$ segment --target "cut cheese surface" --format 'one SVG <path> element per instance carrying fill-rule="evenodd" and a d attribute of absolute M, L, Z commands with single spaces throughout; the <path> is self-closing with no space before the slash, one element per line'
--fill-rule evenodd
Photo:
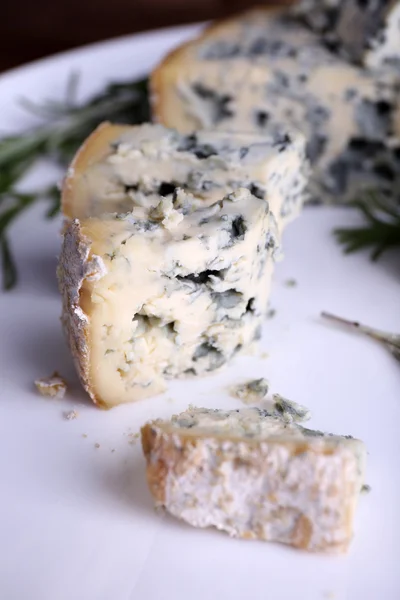
<path fill-rule="evenodd" d="M 97 130 L 107 142 L 104 148 L 93 136 L 78 155 L 65 183 L 63 202 L 65 214 L 71 219 L 65 233 L 59 269 L 60 286 L 63 297 L 63 319 L 68 340 L 84 386 L 97 403 L 108 407 L 163 392 L 169 378 L 205 374 L 218 369 L 260 336 L 260 330 L 267 308 L 274 258 L 279 247 L 281 229 L 286 217 L 293 217 L 300 209 L 307 171 L 302 138 L 286 136 L 234 136 L 208 133 L 183 136 L 159 126 L 144 125 L 117 131 L 117 137 L 110 136 L 110 125 Z M 93 156 L 88 150 L 92 144 L 96 148 Z M 277 218 L 270 207 L 277 209 Z"/>
<path fill-rule="evenodd" d="M 382 161 L 375 158 L 375 151 L 384 156 L 384 164 L 391 162 L 400 145 L 398 141 L 390 145 L 387 141 L 399 135 L 400 128 L 398 83 L 396 76 L 387 72 L 369 72 L 350 63 L 328 49 L 317 34 L 308 29 L 288 13 L 260 9 L 253 10 L 213 26 L 197 39 L 182 46 L 167 56 L 152 74 L 153 109 L 155 118 L 163 124 L 185 132 L 201 128 L 236 131 L 275 132 L 284 126 L 291 126 L 302 131 L 308 140 L 307 151 L 314 170 L 310 188 L 312 199 L 340 202 L 352 199 L 363 191 L 375 187 L 389 193 L 399 182 L 398 170 L 382 168 Z"/>
<path fill-rule="evenodd" d="M 218 201 L 226 194 L 239 188 L 246 188 L 259 198 L 267 200 L 277 219 L 295 217 L 302 206 L 308 170 L 305 154 L 305 144 L 303 136 L 298 132 L 285 130 L 275 135 L 226 133 L 218 131 L 201 131 L 185 136 L 159 125 L 146 124 L 138 127 L 103 124 L 92 134 L 78 153 L 70 168 L 64 185 L 63 200 L 63 211 L 68 218 L 82 218 L 116 212 L 128 212 L 133 206 L 152 207 L 157 205 L 161 196 L 170 196 L 178 187 L 191 193 L 205 205 Z"/>
<path fill-rule="evenodd" d="M 190 407 L 188 411 L 174 417 L 169 421 L 155 420 L 142 428 L 142 443 L 147 462 L 147 475 L 149 486 L 157 505 L 165 507 L 170 513 L 196 527 L 216 527 L 236 537 L 279 542 L 312 551 L 341 552 L 347 549 L 352 538 L 353 516 L 364 479 L 365 449 L 363 442 L 350 437 L 327 434 L 291 424 L 259 408 L 247 408 L 230 411 Z"/>

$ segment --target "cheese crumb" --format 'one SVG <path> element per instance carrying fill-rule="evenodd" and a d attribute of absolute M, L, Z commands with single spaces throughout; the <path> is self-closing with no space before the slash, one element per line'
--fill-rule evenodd
<path fill-rule="evenodd" d="M 67 420 L 73 420 L 77 418 L 79 413 L 74 409 L 72 411 L 66 412 L 64 414 L 64 418 Z"/>
<path fill-rule="evenodd" d="M 261 379 L 250 380 L 242 384 L 237 385 L 230 388 L 231 395 L 242 400 L 246 404 L 250 404 L 261 400 L 265 398 L 268 393 L 269 387 L 269 382 L 264 378 L 259 378 Z"/>
<path fill-rule="evenodd" d="M 140 432 L 136 432 L 138 433 L 129 433 L 128 436 L 129 440 L 129 444 L 134 445 L 135 445 L 138 440 L 140 436 Z"/>
<path fill-rule="evenodd" d="M 278 394 L 273 394 L 274 408 L 275 410 L 283 420 L 287 423 L 291 423 L 308 421 L 311 417 L 311 413 L 306 407 L 294 402 L 287 399 Z"/>
<path fill-rule="evenodd" d="M 246 200 L 250 194 L 249 190 L 245 188 L 239 188 L 239 189 L 232 192 L 228 194 L 225 198 L 225 199 L 235 203 L 242 200 Z"/>
<path fill-rule="evenodd" d="M 65 380 L 61 377 L 57 371 L 54 372 L 50 377 L 37 379 L 34 383 L 37 389 L 42 396 L 53 398 L 63 398 L 67 389 L 67 385 Z"/>
<path fill-rule="evenodd" d="M 291 278 L 291 279 L 286 280 L 284 284 L 285 284 L 286 287 L 292 288 L 297 286 L 297 281 L 295 279 Z"/>
<path fill-rule="evenodd" d="M 161 220 L 162 224 L 166 229 L 170 230 L 176 228 L 182 221 L 184 217 L 182 213 L 175 209 L 172 198 L 170 197 L 161 198 L 159 204 L 155 208 L 150 211 L 150 217 L 156 220 Z"/>

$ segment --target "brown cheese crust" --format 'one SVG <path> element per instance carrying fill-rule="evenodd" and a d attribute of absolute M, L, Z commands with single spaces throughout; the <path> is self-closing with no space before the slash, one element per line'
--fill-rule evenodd
<path fill-rule="evenodd" d="M 90 245 L 82 234 L 79 221 L 75 219 L 66 227 L 57 275 L 62 299 L 62 322 L 64 331 L 79 377 L 84 388 L 95 404 L 101 405 L 103 401 L 94 394 L 89 374 L 90 370 L 89 319 L 84 309 L 84 299 L 82 293 L 82 285 L 85 279 L 92 280 L 102 276 L 104 270 L 104 266 L 100 257 L 90 255 Z"/>
<path fill-rule="evenodd" d="M 196 427 L 180 428 L 163 421 L 159 420 L 147 424 L 141 429 L 143 451 L 147 462 L 147 482 L 156 505 L 164 508 L 173 515 L 196 527 L 215 527 L 235 537 L 278 542 L 313 552 L 346 553 L 351 541 L 354 512 L 363 479 L 363 451 L 361 442 L 338 437 L 306 435 L 292 436 L 283 429 L 282 436 L 274 439 L 248 438 L 224 430 L 220 433 L 199 431 Z"/>
<path fill-rule="evenodd" d="M 80 218 L 89 199 L 88 195 L 89 191 L 85 177 L 85 172 L 90 166 L 99 162 L 111 153 L 110 148 L 110 143 L 126 130 L 130 126 L 115 125 L 105 122 L 98 126 L 79 148 L 68 170 L 63 183 L 61 199 L 61 203 L 62 213 L 67 219 Z"/>

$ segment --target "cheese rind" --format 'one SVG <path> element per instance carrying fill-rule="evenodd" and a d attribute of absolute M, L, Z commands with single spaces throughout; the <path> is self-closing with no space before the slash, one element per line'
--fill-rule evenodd
<path fill-rule="evenodd" d="M 90 373 L 90 363 L 89 318 L 82 308 L 82 286 L 85 281 L 93 282 L 104 277 L 106 270 L 102 258 L 90 252 L 91 241 L 83 235 L 79 221 L 75 218 L 65 229 L 62 248 L 57 274 L 62 301 L 62 322 L 65 336 L 72 355 L 75 367 L 84 388 L 94 402 L 98 403 L 97 397 L 93 390 Z"/>
<path fill-rule="evenodd" d="M 76 158 L 65 182 L 63 200 L 64 212 L 68 219 L 58 273 L 63 300 L 63 320 L 66 333 L 83 385 L 95 402 L 107 407 L 164 392 L 168 378 L 209 373 L 221 367 L 260 336 L 261 325 L 265 317 L 275 254 L 279 247 L 282 227 L 300 208 L 307 170 L 302 137 L 235 135 L 205 132 L 185 137 L 159 126 L 147 125 L 115 129 L 105 124 L 90 138 Z M 270 208 L 271 204 L 278 211 L 276 219 Z"/>
<path fill-rule="evenodd" d="M 386 140 L 400 137 L 400 110 L 398 83 L 394 74 L 386 72 L 372 73 L 349 63 L 328 50 L 322 43 L 318 35 L 308 30 L 287 13 L 258 9 L 220 23 L 204 33 L 196 40 L 183 45 L 165 58 L 152 74 L 153 110 L 155 120 L 184 132 L 200 128 L 236 131 L 277 131 L 285 124 L 301 130 L 308 140 L 307 152 L 313 167 L 310 189 L 312 199 L 345 203 L 372 186 L 380 189 L 399 186 L 398 176 L 396 171 L 387 179 L 369 148 L 376 144 L 391 155 Z"/>
<path fill-rule="evenodd" d="M 168 422 L 159 420 L 149 423 L 142 428 L 142 444 L 147 463 L 147 476 L 149 487 L 157 505 L 165 507 L 168 512 L 196 527 L 216 527 L 236 537 L 280 542 L 311 551 L 336 552 L 346 551 L 352 538 L 353 517 L 358 497 L 364 481 L 365 448 L 362 442 L 348 437 L 327 435 L 292 424 L 288 424 L 264 410 L 253 408 L 231 411 L 192 408 Z"/>

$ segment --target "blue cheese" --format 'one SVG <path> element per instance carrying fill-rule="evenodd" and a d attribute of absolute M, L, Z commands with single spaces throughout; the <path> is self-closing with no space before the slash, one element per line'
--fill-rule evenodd
<path fill-rule="evenodd" d="M 264 399 L 267 395 L 269 390 L 269 382 L 264 378 L 258 378 L 260 379 L 249 380 L 243 383 L 231 386 L 229 390 L 231 395 L 241 400 L 246 404 L 258 403 Z"/>
<path fill-rule="evenodd" d="M 293 200 L 293 179 L 304 177 L 304 144 L 279 137 L 214 135 L 180 136 L 161 127 L 144 126 L 119 131 L 115 138 L 107 125 L 97 132 L 110 136 L 95 161 L 86 144 L 82 151 L 88 160 L 84 166 L 79 155 L 64 187 L 64 210 L 70 221 L 66 228 L 59 270 L 59 279 L 63 302 L 63 318 L 68 340 L 84 386 L 97 404 L 109 407 L 163 392 L 169 378 L 208 374 L 220 368 L 259 337 L 267 308 L 275 256 L 278 251 L 284 217 L 292 216 L 301 201 L 301 194 Z M 190 184 L 189 170 L 209 178 L 210 186 L 200 194 Z M 188 152 L 188 139 L 210 156 L 201 159 Z M 89 143 L 99 150 L 96 133 Z M 269 206 L 276 206 L 277 217 Z"/>
<path fill-rule="evenodd" d="M 142 444 L 147 463 L 147 476 L 149 487 L 157 506 L 165 507 L 167 511 L 195 527 L 215 527 L 235 537 L 284 543 L 310 551 L 343 552 L 347 550 L 353 535 L 353 517 L 364 478 L 365 448 L 362 442 L 350 437 L 325 434 L 286 422 L 265 410 L 254 408 L 227 411 L 190 407 L 188 411 L 174 417 L 169 421 L 156 420 L 142 427 Z"/>
<path fill-rule="evenodd" d="M 286 129 L 274 135 L 259 133 L 228 133 L 220 131 L 201 131 L 183 135 L 159 125 L 146 124 L 139 127 L 105 125 L 99 127 L 86 142 L 71 165 L 64 185 L 63 210 L 66 217 L 81 218 L 116 212 L 127 212 L 134 206 L 140 206 L 146 209 L 155 208 L 161 197 L 173 198 L 174 205 L 180 202 L 176 194 L 181 189 L 195 196 L 198 204 L 204 206 L 214 203 L 224 196 L 241 188 L 246 188 L 255 196 L 268 202 L 272 211 L 279 221 L 292 219 L 298 214 L 303 202 L 308 175 L 308 164 L 305 157 L 305 140 L 299 132 Z"/>
<path fill-rule="evenodd" d="M 185 132 L 200 128 L 235 131 L 271 132 L 276 133 L 286 126 L 297 128 L 307 137 L 307 152 L 313 168 L 310 190 L 311 199 L 339 202 L 351 200 L 368 188 L 381 186 L 380 166 L 370 149 L 375 145 L 388 154 L 388 140 L 399 139 L 400 115 L 397 77 L 388 71 L 370 72 L 350 63 L 328 49 L 317 34 L 308 29 L 287 12 L 273 12 L 267 9 L 257 9 L 214 26 L 197 39 L 184 45 L 165 58 L 152 75 L 153 113 L 159 122 Z"/>
<path fill-rule="evenodd" d="M 273 401 L 275 412 L 287 423 L 298 423 L 306 421 L 311 418 L 311 412 L 304 406 L 283 397 L 279 394 L 273 394 Z"/>
<path fill-rule="evenodd" d="M 385 4 L 390 4 L 380 21 L 381 25 L 376 34 L 368 39 L 367 49 L 365 53 L 364 63 L 367 67 L 376 69 L 382 67 L 396 70 L 399 75 L 400 71 L 400 3 L 398 0 Z"/>
<path fill-rule="evenodd" d="M 400 2 L 396 0 L 324 0 L 303 0 L 293 10 L 293 14 L 303 20 L 305 24 L 321 35 L 328 47 L 354 62 L 372 68 L 393 68 L 400 72 Z"/>

